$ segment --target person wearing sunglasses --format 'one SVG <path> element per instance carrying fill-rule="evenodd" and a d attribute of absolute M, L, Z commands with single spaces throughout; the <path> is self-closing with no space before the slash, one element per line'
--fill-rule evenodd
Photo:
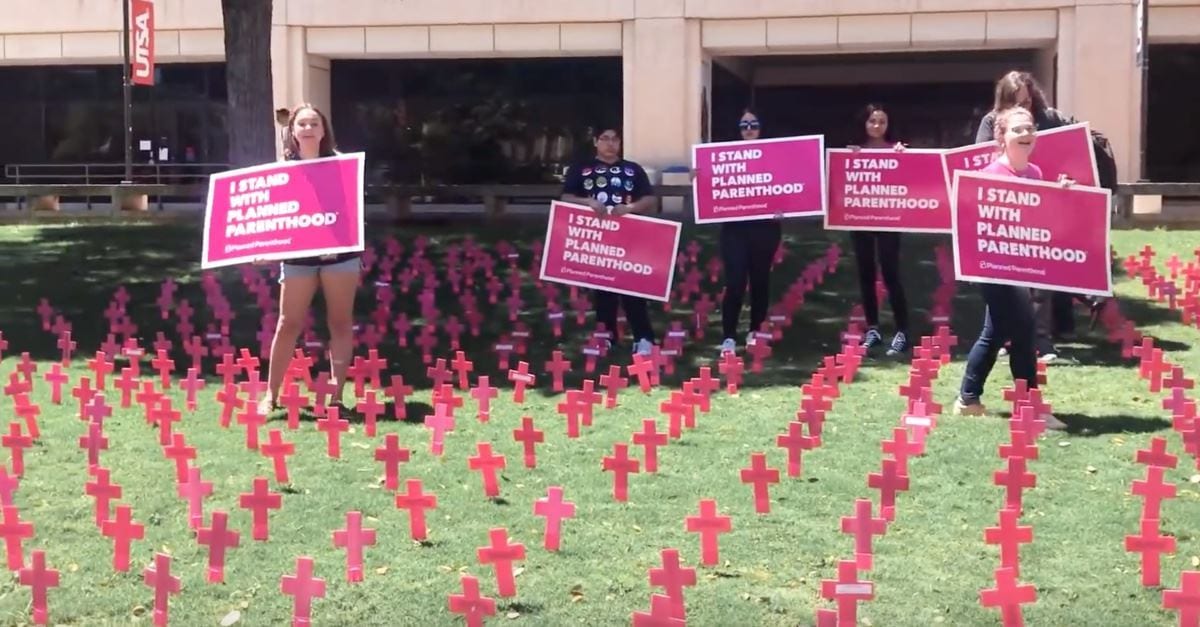
<path fill-rule="evenodd" d="M 721 224 L 720 250 L 725 276 L 724 294 L 721 308 L 723 339 L 720 349 L 720 355 L 737 352 L 738 325 L 747 286 L 750 293 L 750 323 L 747 345 L 751 342 L 754 332 L 759 330 L 766 319 L 769 302 L 770 278 L 774 257 L 782 236 L 781 221 L 772 217 L 757 220 L 729 222 Z M 752 109 L 746 108 L 737 124 L 743 141 L 758 140 L 761 135 L 761 120 Z"/>
<path fill-rule="evenodd" d="M 600 124 L 594 130 L 595 157 L 567 171 L 561 200 L 589 207 L 598 215 L 616 219 L 630 213 L 644 213 L 653 209 L 655 201 L 653 188 L 646 171 L 637 163 L 621 157 L 621 131 L 617 126 Z M 651 355 L 655 341 L 655 334 L 650 319 L 647 301 L 641 297 L 594 289 L 594 303 L 597 322 L 605 324 L 605 330 L 613 335 L 610 345 L 619 342 L 617 323 L 619 305 L 624 309 L 634 340 L 632 352 L 645 356 Z"/>

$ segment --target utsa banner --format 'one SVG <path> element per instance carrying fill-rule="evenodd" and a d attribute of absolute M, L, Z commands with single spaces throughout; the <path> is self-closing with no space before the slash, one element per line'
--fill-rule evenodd
<path fill-rule="evenodd" d="M 131 73 L 132 83 L 136 85 L 154 86 L 155 64 L 154 41 L 154 4 L 152 0 L 131 0 L 131 22 L 130 26 L 131 40 Z"/>

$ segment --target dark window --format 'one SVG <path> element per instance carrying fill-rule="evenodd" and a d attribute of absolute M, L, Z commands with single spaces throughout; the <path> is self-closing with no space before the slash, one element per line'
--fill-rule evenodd
<path fill-rule="evenodd" d="M 1200 100 L 1200 45 L 1155 45 L 1150 47 L 1150 64 L 1147 157 L 1148 180 L 1166 182 L 1200 182 L 1200 124 L 1195 107 Z M 1121 180 L 1131 180 L 1136 177 L 1121 175 Z"/>
<path fill-rule="evenodd" d="M 438 183 L 524 183 L 557 182 L 565 165 L 594 151 L 590 136 L 591 125 L 621 120 L 623 71 L 621 58 L 591 58 L 583 59 L 496 59 L 492 60 L 334 61 L 332 65 L 332 123 L 341 150 L 367 152 L 370 179 L 377 182 Z"/>

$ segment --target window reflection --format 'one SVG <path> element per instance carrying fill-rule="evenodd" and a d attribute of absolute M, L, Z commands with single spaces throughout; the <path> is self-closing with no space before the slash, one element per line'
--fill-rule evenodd
<path fill-rule="evenodd" d="M 0 143 L 0 181 L 4 176 L 3 165 L 26 163 L 122 163 L 125 157 L 120 66 L 98 66 L 0 67 L 0 119 L 9 120 L 6 141 Z M 133 88 L 134 163 L 146 163 L 161 160 L 160 148 L 166 148 L 167 163 L 223 163 L 228 159 L 225 125 L 226 93 L 224 63 L 196 63 L 192 64 L 165 64 L 158 66 L 160 83 L 152 88 Z M 151 141 L 152 151 L 139 150 L 142 140 Z"/>
<path fill-rule="evenodd" d="M 619 119 L 622 109 L 622 61 L 618 58 L 574 59 L 423 60 L 419 61 L 334 61 L 332 67 L 333 121 L 340 147 L 347 151 L 365 150 L 373 182 L 442 184 L 453 183 L 538 183 L 557 182 L 565 165 L 591 152 L 590 127 L 599 121 Z"/>

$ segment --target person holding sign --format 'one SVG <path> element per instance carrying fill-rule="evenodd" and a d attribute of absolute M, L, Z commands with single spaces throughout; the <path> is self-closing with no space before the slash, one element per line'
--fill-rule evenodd
<path fill-rule="evenodd" d="M 589 161 L 570 168 L 565 177 L 562 201 L 589 207 L 599 216 L 615 219 L 627 214 L 644 212 L 652 208 L 654 203 L 653 188 L 645 171 L 638 163 L 621 158 L 621 132 L 613 125 L 601 125 L 594 130 L 595 157 Z M 634 337 L 633 353 L 651 355 L 655 339 L 646 300 L 640 297 L 601 290 L 594 290 L 594 302 L 597 322 L 604 324 L 614 343 L 617 339 L 617 320 L 618 304 L 623 307 Z"/>
<path fill-rule="evenodd" d="M 982 117 L 975 139 L 976 143 L 993 141 L 995 136 L 995 120 L 998 112 L 1019 106 L 1032 113 L 1037 130 L 1044 131 L 1074 123 L 1073 119 L 1047 104 L 1045 93 L 1030 72 L 1010 71 L 996 83 L 993 109 Z M 1073 298 L 1070 294 L 1037 290 L 1033 293 L 1036 328 L 1036 347 L 1040 360 L 1048 363 L 1056 360 L 1058 351 L 1053 342 L 1053 328 L 1066 329 L 1073 328 L 1072 309 Z"/>
<path fill-rule="evenodd" d="M 288 260 L 281 263 L 280 284 L 280 312 L 272 344 L 268 372 L 268 395 L 260 400 L 260 411 L 266 413 L 276 407 L 281 386 L 313 299 L 319 288 L 326 302 L 326 314 L 330 337 L 329 348 L 332 376 L 337 391 L 329 403 L 340 406 L 353 346 L 353 317 L 354 301 L 361 273 L 361 253 L 351 252 L 332 255 Z M 286 129 L 284 152 L 284 160 L 307 160 L 337 155 L 332 128 L 324 114 L 311 104 L 301 104 L 292 111 Z"/>
<path fill-rule="evenodd" d="M 1030 288 L 1003 284 L 983 283 L 980 288 L 986 306 L 983 327 L 968 356 L 965 372 L 954 408 L 955 415 L 982 416 L 987 412 L 981 401 L 985 383 L 994 365 L 1000 349 L 1006 340 L 1010 343 L 1010 369 L 1014 380 L 1024 380 L 1029 389 L 1038 388 L 1035 343 L 1035 312 Z M 995 117 L 995 137 L 1002 154 L 981 172 L 995 175 L 1043 180 L 1042 170 L 1028 160 L 1035 147 L 1037 129 L 1033 113 L 1021 107 L 1013 107 L 1000 112 Z M 1067 426 L 1048 413 L 1041 416 L 1048 429 L 1063 429 Z M 1071 185 L 1071 180 L 1062 178 L 1064 186 Z"/>
<path fill-rule="evenodd" d="M 736 338 L 738 324 L 748 283 L 750 295 L 750 335 L 747 339 L 747 346 L 754 332 L 758 331 L 766 319 L 769 302 L 770 278 L 774 257 L 783 236 L 779 219 L 764 218 L 756 220 L 726 222 L 721 225 L 720 250 L 725 273 L 725 285 L 721 313 L 724 340 L 720 348 L 721 355 L 737 352 Z M 747 107 L 739 121 L 739 128 L 742 139 L 748 141 L 760 139 L 762 123 L 754 111 Z"/>
<path fill-rule="evenodd" d="M 853 231 L 851 236 L 858 268 L 858 275 L 861 297 L 868 328 L 861 345 L 869 350 L 883 343 L 883 338 L 879 330 L 879 309 L 876 290 L 877 262 L 885 284 L 896 327 L 896 332 L 887 351 L 887 356 L 894 356 L 908 351 L 908 309 L 904 289 L 900 279 L 900 234 L 896 232 L 866 231 Z M 888 113 L 879 104 L 868 104 L 863 111 L 858 129 L 861 139 L 858 144 L 850 146 L 851 151 L 863 148 L 892 148 L 898 152 L 904 149 L 903 144 L 891 138 Z"/>

